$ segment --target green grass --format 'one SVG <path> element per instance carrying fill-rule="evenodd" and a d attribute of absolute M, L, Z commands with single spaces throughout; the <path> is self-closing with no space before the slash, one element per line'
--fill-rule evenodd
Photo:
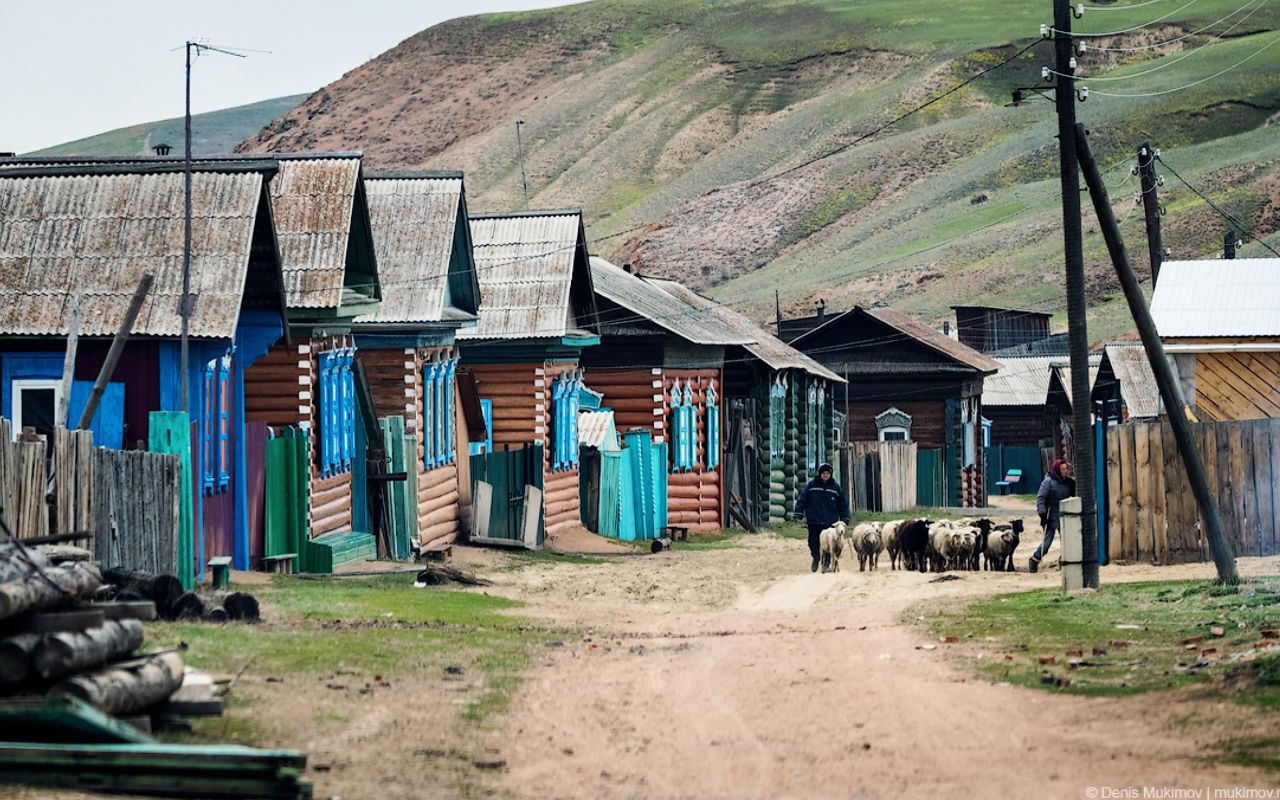
<path fill-rule="evenodd" d="M 1231 660 L 1230 655 L 1248 652 L 1260 641 L 1259 627 L 1280 620 L 1280 577 L 1258 578 L 1236 587 L 1222 587 L 1207 581 L 1173 581 L 1104 585 L 1099 591 L 1066 595 L 1055 589 L 1000 595 L 974 602 L 962 611 L 932 615 L 928 624 L 934 634 L 971 641 L 985 653 L 980 670 L 987 679 L 1043 688 L 1042 673 L 1071 679 L 1061 690 L 1077 694 L 1117 696 L 1167 689 L 1220 676 L 1230 677 L 1243 689 L 1235 694 L 1238 701 L 1272 708 L 1280 699 L 1280 656 L 1261 651 L 1254 662 Z M 1068 669 L 1066 651 L 1081 650 L 1087 666 Z M 1221 657 L 1200 668 L 1194 667 L 1205 648 L 1216 648 Z M 1226 629 L 1223 637 L 1213 637 L 1209 629 L 1216 625 Z M 1053 656 L 1055 663 L 1040 665 L 1040 656 Z M 1094 648 L 1106 652 L 1093 657 Z"/>

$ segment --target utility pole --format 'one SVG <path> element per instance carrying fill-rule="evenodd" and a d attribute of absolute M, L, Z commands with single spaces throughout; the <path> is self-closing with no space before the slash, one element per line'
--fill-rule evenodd
<path fill-rule="evenodd" d="M 524 120 L 517 120 L 516 125 L 518 156 L 522 185 L 525 211 L 529 210 L 529 203 L 527 181 L 524 163 L 522 140 L 521 132 Z"/>
<path fill-rule="evenodd" d="M 1073 444 L 1076 487 L 1081 501 L 1083 586 L 1096 589 L 1099 583 L 1094 447 L 1092 426 L 1088 360 L 1089 345 L 1086 322 L 1087 309 L 1084 280 L 1079 176 L 1076 147 L 1076 97 L 1074 73 L 1074 40 L 1071 34 L 1072 7 L 1069 0 L 1054 0 L 1054 36 L 1057 78 L 1055 93 L 1059 137 L 1068 322 L 1068 337 L 1071 375 Z"/>
<path fill-rule="evenodd" d="M 1229 228 L 1224 232 L 1223 249 L 1223 259 L 1236 259 L 1237 236 L 1234 230 Z"/>
<path fill-rule="evenodd" d="M 1216 499 L 1209 487 L 1203 463 L 1195 447 L 1182 391 L 1167 358 L 1149 309 L 1141 292 L 1136 274 L 1131 265 L 1107 196 L 1106 188 L 1091 152 L 1083 126 L 1078 126 L 1076 142 L 1080 160 L 1104 237 L 1121 285 L 1151 365 L 1161 398 L 1168 413 L 1169 422 L 1205 527 L 1205 534 L 1217 569 L 1219 582 L 1226 584 L 1237 584 L 1239 580 L 1231 543 L 1226 537 Z"/>
<path fill-rule="evenodd" d="M 1158 182 L 1154 167 L 1156 155 L 1149 142 L 1144 142 L 1138 149 L 1138 170 L 1141 181 L 1141 194 L 1144 213 L 1153 291 L 1158 279 L 1159 270 L 1163 259 L 1163 250 L 1160 221 L 1160 210 L 1157 197 L 1157 188 Z"/>

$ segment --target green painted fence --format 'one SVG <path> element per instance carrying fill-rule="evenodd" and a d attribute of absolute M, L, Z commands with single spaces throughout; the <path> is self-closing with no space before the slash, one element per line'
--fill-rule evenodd
<path fill-rule="evenodd" d="M 410 558 L 412 546 L 418 539 L 417 474 L 417 436 L 405 434 L 405 424 L 403 416 L 389 416 L 380 419 L 387 462 L 388 472 L 406 472 L 406 479 L 388 484 L 390 516 L 390 528 L 391 558 L 398 560 Z"/>
<path fill-rule="evenodd" d="M 474 498 L 474 483 L 483 481 L 491 485 L 491 502 L 488 531 L 478 531 L 482 537 L 515 541 L 522 541 L 525 486 L 543 487 L 544 447 L 540 443 L 512 448 L 507 444 L 494 452 L 470 456 Z M 540 519 L 537 532 L 537 543 L 542 544 L 544 536 L 544 524 Z M 541 518 L 541 505 L 536 511 Z"/>
<path fill-rule="evenodd" d="M 997 445 L 984 449 L 987 468 L 987 495 L 992 496 L 1001 494 L 995 484 L 1003 480 L 1010 469 L 1022 469 L 1022 475 L 1019 483 L 1004 493 L 1023 494 L 1031 494 L 1036 492 L 1044 476 L 1042 464 L 1042 453 L 1040 448 Z"/>
<path fill-rule="evenodd" d="M 949 504 L 946 490 L 944 453 L 942 449 L 917 449 L 917 505 L 924 507 L 943 507 Z"/>
<path fill-rule="evenodd" d="M 180 490 L 179 526 L 176 555 L 175 573 L 186 590 L 194 589 L 197 576 L 203 571 L 197 565 L 197 544 L 195 540 L 194 515 L 194 482 L 191 444 L 192 432 L 190 418 L 186 413 L 157 411 L 149 414 L 149 436 L 148 449 L 152 452 L 178 455 L 180 462 Z"/>
<path fill-rule="evenodd" d="M 265 531 L 264 553 L 266 557 L 294 554 L 293 571 L 310 571 L 310 565 L 306 563 L 306 546 L 309 530 L 309 439 L 306 431 L 290 427 L 267 441 L 265 451 L 266 464 Z"/>

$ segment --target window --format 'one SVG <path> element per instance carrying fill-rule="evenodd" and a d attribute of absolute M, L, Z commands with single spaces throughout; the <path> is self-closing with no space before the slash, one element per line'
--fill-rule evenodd
<path fill-rule="evenodd" d="M 897 408 L 893 407 L 877 415 L 875 419 L 879 441 L 910 441 L 910 435 L 911 417 Z"/>
<path fill-rule="evenodd" d="M 435 428 L 438 412 L 436 397 L 436 382 L 438 371 L 438 362 L 429 362 L 424 368 L 423 409 L 423 433 L 422 438 L 424 450 L 424 467 L 429 471 L 436 463 L 435 438 L 431 433 Z"/>
<path fill-rule="evenodd" d="M 456 461 L 456 445 L 454 431 L 455 403 L 454 398 L 455 374 L 458 360 L 454 359 L 436 360 L 424 367 L 424 430 L 423 434 L 424 450 L 424 465 L 427 470 Z"/>
<path fill-rule="evenodd" d="M 817 457 L 819 431 L 817 427 L 817 391 L 814 385 L 810 384 L 807 394 L 805 438 L 806 460 L 807 468 L 811 471 L 816 470 L 819 463 Z"/>
<path fill-rule="evenodd" d="M 552 395 L 553 472 L 577 468 L 579 463 L 578 450 L 577 418 L 579 402 L 578 394 L 582 380 L 581 373 L 577 370 L 563 373 L 554 380 Z"/>
<path fill-rule="evenodd" d="M 825 424 L 826 398 L 824 386 L 819 385 L 817 389 L 817 395 L 815 408 L 816 418 L 815 428 L 816 432 L 815 445 L 818 451 L 818 458 L 819 462 L 827 461 L 826 444 L 825 440 L 827 428 Z"/>
<path fill-rule="evenodd" d="M 671 422 L 673 445 L 671 460 L 673 473 L 694 469 L 697 465 L 697 411 L 691 382 L 687 379 L 682 389 L 678 379 L 672 385 L 669 391 L 671 403 Z"/>
<path fill-rule="evenodd" d="M 204 368 L 200 426 L 201 442 L 201 473 L 203 489 L 206 494 L 226 491 L 230 484 L 231 447 L 230 432 L 232 353 L 228 352 L 207 361 Z"/>
<path fill-rule="evenodd" d="M 720 416 L 718 404 L 718 398 L 715 387 L 715 383 L 713 380 L 708 386 L 706 394 L 706 428 L 707 434 L 706 465 L 708 470 L 717 468 L 719 464 L 720 448 Z"/>
<path fill-rule="evenodd" d="M 907 431 L 903 428 L 893 427 L 895 428 L 884 428 L 880 430 L 880 441 L 890 442 L 891 441 L 907 441 Z"/>
<path fill-rule="evenodd" d="M 14 422 L 13 429 L 14 435 L 20 434 L 24 427 L 32 427 L 39 434 L 51 437 L 54 430 L 58 404 L 61 394 L 61 380 L 23 379 L 12 381 Z"/>
<path fill-rule="evenodd" d="M 321 466 L 322 473 L 325 477 L 348 471 L 354 456 L 355 444 L 355 403 L 354 376 L 352 370 L 355 348 L 343 347 L 319 354 L 319 406 Z"/>
<path fill-rule="evenodd" d="M 787 387 L 784 378 L 779 374 L 775 379 L 770 389 L 770 453 L 772 458 L 783 458 L 785 454 L 785 408 Z"/>
<path fill-rule="evenodd" d="M 478 442 L 474 441 L 470 443 L 470 454 L 473 455 L 492 452 L 492 400 L 482 399 L 480 403 L 481 410 L 485 425 L 486 433 L 486 439 L 482 442 Z"/>

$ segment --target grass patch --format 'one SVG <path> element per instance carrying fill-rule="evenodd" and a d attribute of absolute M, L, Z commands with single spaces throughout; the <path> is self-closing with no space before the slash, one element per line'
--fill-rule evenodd
<path fill-rule="evenodd" d="M 687 541 L 681 541 L 673 543 L 673 549 L 681 551 L 700 551 L 726 549 L 734 548 L 742 546 L 742 537 L 749 535 L 744 530 L 726 529 L 709 533 L 691 533 Z"/>
<path fill-rule="evenodd" d="M 522 550 L 511 553 L 513 563 L 503 568 L 508 571 L 522 569 L 533 565 L 551 563 L 561 564 L 590 565 L 607 563 L 609 559 L 598 556 L 571 554 L 562 554 L 546 550 L 526 551 Z"/>
<path fill-rule="evenodd" d="M 1280 588 L 1280 578 L 1268 576 L 1236 587 L 1219 586 L 1207 581 L 1175 581 L 1106 585 L 1095 593 L 1065 595 L 1056 589 L 993 596 L 976 602 L 959 613 L 947 612 L 933 618 L 930 627 L 935 634 L 985 642 L 982 674 L 992 680 L 1042 688 L 1042 673 L 1071 679 L 1061 690 L 1077 694 L 1121 696 L 1201 682 L 1212 677 L 1237 675 L 1238 701 L 1271 704 L 1280 700 L 1280 657 L 1265 656 L 1252 663 L 1232 660 L 1231 655 L 1252 651 L 1260 640 L 1259 628 L 1280 618 L 1280 610 L 1269 603 Z M 1083 666 L 1068 668 L 1068 651 L 1082 651 Z M 1216 638 L 1210 631 L 1220 626 L 1226 634 Z M 1053 657 L 1053 664 L 1039 664 L 1040 656 Z M 1218 651 L 1206 657 L 1201 652 L 1209 647 Z"/>

